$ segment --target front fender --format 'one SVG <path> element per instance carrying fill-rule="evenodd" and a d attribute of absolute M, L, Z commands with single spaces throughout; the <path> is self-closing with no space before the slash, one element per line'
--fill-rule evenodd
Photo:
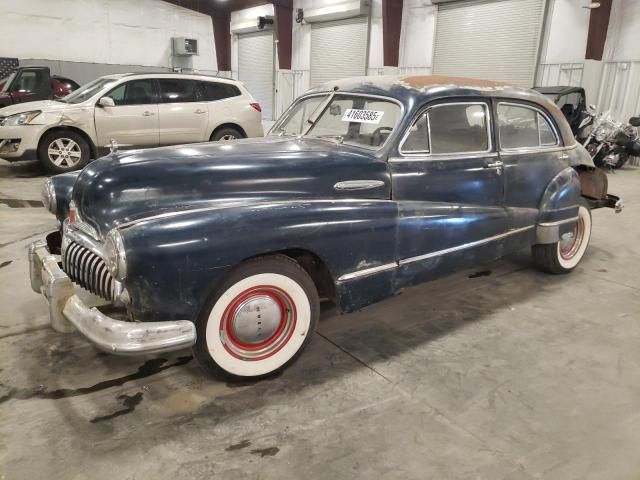
<path fill-rule="evenodd" d="M 570 229 L 577 218 L 579 205 L 581 200 L 581 187 L 579 175 L 573 167 L 568 167 L 556 175 L 549 183 L 542 197 L 539 207 L 539 214 L 537 228 L 537 243 L 553 243 L 559 240 L 561 234 Z"/>
<path fill-rule="evenodd" d="M 274 202 L 177 212 L 154 219 L 143 220 L 121 229 L 127 254 L 127 278 L 124 283 L 131 296 L 131 309 L 137 318 L 146 319 L 162 314 L 163 318 L 195 318 L 215 287 L 234 266 L 251 257 L 293 249 L 308 251 L 316 255 L 325 263 L 334 280 L 345 274 L 395 261 L 395 250 L 397 207 L 395 202 L 384 200 L 312 200 Z"/>
<path fill-rule="evenodd" d="M 54 213 L 57 219 L 61 222 L 68 217 L 69 209 L 73 187 L 80 172 L 78 171 L 56 175 L 50 178 L 54 189 L 56 200 L 56 208 Z"/>

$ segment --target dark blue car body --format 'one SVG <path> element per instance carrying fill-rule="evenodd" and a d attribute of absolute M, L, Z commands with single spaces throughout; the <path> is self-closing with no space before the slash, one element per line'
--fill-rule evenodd
<path fill-rule="evenodd" d="M 214 290 L 236 264 L 253 257 L 281 252 L 300 262 L 312 275 L 323 296 L 334 299 L 340 311 L 351 311 L 394 294 L 405 287 L 494 259 L 533 244 L 556 242 L 563 231 L 563 220 L 575 218 L 586 184 L 604 181 L 595 172 L 589 155 L 575 140 L 560 110 L 538 92 L 486 82 L 434 77 L 372 77 L 338 81 L 313 90 L 307 96 L 330 90 L 391 98 L 402 105 L 402 119 L 379 150 L 360 148 L 329 139 L 288 136 L 275 136 L 224 143 L 207 143 L 110 154 L 88 165 L 82 172 L 54 177 L 57 219 L 67 221 L 70 200 L 74 203 L 75 222 L 67 226 L 99 245 L 111 229 L 118 229 L 125 243 L 128 272 L 122 286 L 128 293 L 127 309 L 134 320 L 195 319 Z M 481 154 L 403 155 L 398 147 L 404 135 L 424 108 L 447 102 L 473 102 L 486 105 L 490 120 L 490 148 Z M 531 106 L 548 117 L 559 140 L 555 147 L 501 151 L 495 112 L 499 101 Z M 590 195 L 593 207 L 605 197 Z"/>

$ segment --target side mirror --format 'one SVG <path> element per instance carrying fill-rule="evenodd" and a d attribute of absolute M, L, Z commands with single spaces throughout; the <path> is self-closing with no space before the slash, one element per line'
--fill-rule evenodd
<path fill-rule="evenodd" d="M 630 117 L 629 122 L 630 124 L 635 127 L 640 127 L 640 116 Z"/>
<path fill-rule="evenodd" d="M 596 106 L 593 104 L 591 104 L 588 106 L 589 110 L 590 110 L 594 112 L 596 111 Z"/>
<path fill-rule="evenodd" d="M 109 97 L 106 96 L 101 98 L 98 102 L 98 105 L 102 107 L 115 107 L 115 103 L 113 99 Z"/>

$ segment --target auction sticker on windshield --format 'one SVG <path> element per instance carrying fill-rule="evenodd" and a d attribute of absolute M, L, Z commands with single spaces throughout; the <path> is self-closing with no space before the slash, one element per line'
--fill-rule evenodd
<path fill-rule="evenodd" d="M 379 111 L 356 109 L 347 109 L 344 114 L 341 120 L 345 122 L 370 123 L 368 124 L 379 124 L 382 117 L 384 113 L 383 111 Z"/>

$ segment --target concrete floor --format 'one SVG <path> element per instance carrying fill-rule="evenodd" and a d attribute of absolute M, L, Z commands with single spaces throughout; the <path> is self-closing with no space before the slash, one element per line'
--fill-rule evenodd
<path fill-rule="evenodd" d="M 586 259 L 571 276 L 552 277 L 533 270 L 528 255 L 523 254 L 406 291 L 402 295 L 345 317 L 325 309 L 318 333 L 299 362 L 278 377 L 257 383 L 227 384 L 206 378 L 186 351 L 160 358 L 118 358 L 98 353 L 77 334 L 63 335 L 48 329 L 45 301 L 29 290 L 25 253 L 28 243 L 54 227 L 54 219 L 41 208 L 17 200 L 38 200 L 42 178 L 34 164 L 0 165 L 0 479 L 286 479 L 415 479 L 486 478 L 619 479 L 640 477 L 640 201 L 640 169 L 628 168 L 610 177 L 610 191 L 623 195 L 628 207 L 621 216 L 609 210 L 594 211 L 594 232 Z"/>

